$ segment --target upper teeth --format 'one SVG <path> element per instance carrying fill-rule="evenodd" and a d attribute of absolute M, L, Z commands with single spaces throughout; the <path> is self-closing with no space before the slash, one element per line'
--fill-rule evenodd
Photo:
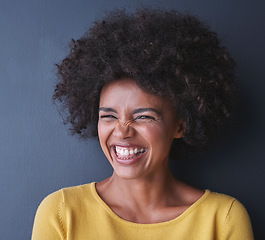
<path fill-rule="evenodd" d="M 133 148 L 128 149 L 128 148 L 117 147 L 116 145 L 116 152 L 120 154 L 120 155 L 124 155 L 126 156 L 138 153 L 140 153 L 144 152 L 144 148 L 139 149 L 137 148 L 131 149 Z"/>

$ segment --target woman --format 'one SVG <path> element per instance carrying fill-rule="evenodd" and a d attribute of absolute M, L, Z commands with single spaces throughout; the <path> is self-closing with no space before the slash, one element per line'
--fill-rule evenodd
<path fill-rule="evenodd" d="M 89 136 L 98 136 L 102 149 L 113 168 L 113 175 L 101 182 L 63 189 L 48 196 L 41 204 L 37 212 L 34 225 L 32 239 L 155 239 L 229 239 L 252 240 L 253 236 L 249 217 L 243 206 L 234 198 L 207 190 L 203 191 L 190 186 L 174 178 L 169 170 L 168 161 L 171 149 L 178 155 L 188 155 L 187 149 L 205 147 L 211 138 L 215 136 L 219 127 L 230 118 L 233 100 L 234 86 L 233 61 L 225 48 L 221 46 L 216 34 L 197 18 L 172 11 L 168 12 L 154 10 L 142 9 L 133 14 L 127 14 L 123 11 L 111 12 L 104 20 L 97 22 L 79 41 L 73 41 L 70 54 L 58 67 L 60 79 L 55 91 L 54 98 L 62 102 L 69 113 L 67 121 L 71 123 L 73 132 L 85 138 Z"/>

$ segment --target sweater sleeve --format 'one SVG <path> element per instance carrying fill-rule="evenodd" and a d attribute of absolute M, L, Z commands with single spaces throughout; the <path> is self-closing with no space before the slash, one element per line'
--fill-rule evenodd
<path fill-rule="evenodd" d="M 62 194 L 61 190 L 51 194 L 44 199 L 38 208 L 35 218 L 34 223 L 32 234 L 32 240 L 61 240 L 66 239 L 65 236 L 66 236 L 63 218 L 62 211 L 64 204 L 63 194 Z"/>
<path fill-rule="evenodd" d="M 249 216 L 246 210 L 242 204 L 239 201 L 235 200 L 232 203 L 229 211 L 226 218 L 225 223 L 223 230 L 223 238 L 221 239 L 228 240 L 239 240 L 237 239 L 244 240 L 254 240 L 254 238 L 251 224 Z"/>

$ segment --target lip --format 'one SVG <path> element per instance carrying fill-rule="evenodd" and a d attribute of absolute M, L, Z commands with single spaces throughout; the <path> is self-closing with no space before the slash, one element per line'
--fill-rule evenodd
<path fill-rule="evenodd" d="M 139 144 L 125 143 L 114 143 L 109 147 L 113 147 L 117 146 L 121 147 L 134 148 L 146 148 L 146 147 L 138 145 Z"/>
<path fill-rule="evenodd" d="M 111 147 L 111 152 L 113 157 L 116 161 L 118 163 L 122 165 L 131 165 L 136 163 L 137 162 L 145 155 L 146 151 L 140 154 L 139 156 L 136 156 L 130 159 L 122 159 L 118 158 L 118 157 L 115 150 L 115 146 L 130 148 L 144 148 L 146 150 L 146 148 L 138 145 L 130 144 L 112 144 Z"/>

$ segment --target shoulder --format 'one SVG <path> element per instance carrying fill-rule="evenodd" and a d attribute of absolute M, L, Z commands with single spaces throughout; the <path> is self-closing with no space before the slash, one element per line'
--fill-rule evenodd
<path fill-rule="evenodd" d="M 61 190 L 59 190 L 50 194 L 42 200 L 42 201 L 39 206 L 37 210 L 37 216 L 42 215 L 48 215 L 52 212 L 57 212 L 57 211 L 64 200 L 63 195 Z"/>
<path fill-rule="evenodd" d="M 88 199 L 91 194 L 91 190 L 92 188 L 94 183 L 89 183 L 91 184 L 87 184 L 71 187 L 63 188 L 57 191 L 50 194 L 46 197 L 43 200 L 39 206 L 37 212 L 38 215 L 49 215 L 59 213 L 61 208 L 62 208 L 66 205 L 78 204 L 84 197 L 85 195 Z"/>
<path fill-rule="evenodd" d="M 219 205 L 223 205 L 225 206 L 230 205 L 235 201 L 237 201 L 236 198 L 233 197 L 225 194 L 215 192 L 209 191 L 211 190 L 206 190 L 205 195 L 207 195 L 206 198 L 207 201 L 210 202 L 215 205 L 215 204 L 221 206 Z"/>
<path fill-rule="evenodd" d="M 216 223 L 220 223 L 222 230 L 222 235 L 232 239 L 253 239 L 253 235 L 252 228 L 250 220 L 248 213 L 246 209 L 241 202 L 239 202 L 236 198 L 223 194 L 212 192 L 208 190 L 206 192 L 207 196 L 205 197 L 204 206 L 204 210 L 215 215 Z"/>
<path fill-rule="evenodd" d="M 35 216 L 33 230 L 32 235 L 32 239 L 36 239 L 40 240 L 45 239 L 61 239 L 61 236 L 67 236 L 67 223 L 72 217 L 71 213 L 74 213 L 76 215 L 81 215 L 84 210 L 84 206 L 86 207 L 90 206 L 89 209 L 93 208 L 93 205 L 87 204 L 92 197 L 91 196 L 93 195 L 92 191 L 94 183 L 90 183 L 92 184 L 88 184 L 72 187 L 64 188 L 57 191 L 49 195 L 43 200 L 39 206 Z"/>
<path fill-rule="evenodd" d="M 223 211 L 226 215 L 232 212 L 231 211 L 231 210 L 238 212 L 245 210 L 245 207 L 235 198 L 228 195 L 214 192 L 209 191 L 211 190 L 206 190 L 204 202 L 204 205 L 207 205 L 207 208 L 209 208 L 209 210 L 214 209 L 218 209 L 218 211 Z"/>
<path fill-rule="evenodd" d="M 245 208 L 241 202 L 235 198 L 231 196 L 228 195 L 215 192 L 211 192 L 210 190 L 206 190 L 207 197 L 205 199 L 208 204 L 213 207 L 218 207 L 218 209 L 226 209 L 228 213 L 229 211 L 230 213 L 231 209 L 244 210 Z"/>
<path fill-rule="evenodd" d="M 73 200 L 77 201 L 79 198 L 90 197 L 91 194 L 92 196 L 93 190 L 94 188 L 95 190 L 95 184 L 93 181 L 92 183 L 75 186 L 71 187 L 63 188 L 60 190 L 58 191 L 62 194 L 64 202 L 69 202 L 72 200 Z"/>
<path fill-rule="evenodd" d="M 49 195 L 43 200 L 39 206 L 34 220 L 34 224 L 32 234 L 32 240 L 61 239 L 66 239 L 68 228 L 67 220 L 71 219 L 70 213 L 74 211 L 77 214 L 81 212 L 83 205 L 78 204 L 84 199 L 86 200 L 84 196 L 89 196 L 92 190 L 94 182 L 93 184 L 80 185 L 80 186 L 65 188 L 57 191 Z"/>
<path fill-rule="evenodd" d="M 235 198 L 227 195 L 209 191 L 210 190 L 206 190 L 205 194 L 194 204 L 196 208 L 196 213 L 208 219 L 211 218 L 215 220 L 219 224 L 223 225 L 229 222 L 233 221 L 238 218 L 239 219 L 249 221 L 248 213 L 242 203 L 241 203 Z"/>

